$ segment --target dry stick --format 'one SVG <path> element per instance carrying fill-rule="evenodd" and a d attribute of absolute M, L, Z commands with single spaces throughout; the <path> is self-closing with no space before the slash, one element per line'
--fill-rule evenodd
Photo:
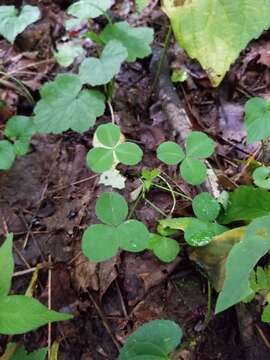
<path fill-rule="evenodd" d="M 51 265 L 51 261 L 52 259 L 50 254 L 48 260 L 50 267 L 49 265 L 48 276 L 48 309 L 51 310 L 52 306 L 52 286 L 51 288 L 52 280 L 52 274 Z M 51 352 L 52 336 L 51 332 L 52 330 L 52 326 L 50 321 L 48 324 L 48 359 L 50 359 Z"/>

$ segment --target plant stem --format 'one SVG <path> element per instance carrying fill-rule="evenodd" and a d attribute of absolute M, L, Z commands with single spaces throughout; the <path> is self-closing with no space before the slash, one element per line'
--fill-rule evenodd
<path fill-rule="evenodd" d="M 167 186 L 172 196 L 173 200 L 173 205 L 170 212 L 170 216 L 172 215 L 175 209 L 176 203 L 176 198 L 173 190 L 171 186 L 165 178 L 164 178 L 160 175 L 157 177 L 162 180 Z"/>
<path fill-rule="evenodd" d="M 149 200 L 146 198 L 145 197 L 145 202 L 147 203 L 154 209 L 164 217 L 167 218 L 168 216 L 160 209 L 154 204 Z"/>
<path fill-rule="evenodd" d="M 208 279 L 208 309 L 206 317 L 204 323 L 205 327 L 207 327 L 211 319 L 212 315 L 211 316 L 212 308 L 212 289 L 210 281 Z"/>

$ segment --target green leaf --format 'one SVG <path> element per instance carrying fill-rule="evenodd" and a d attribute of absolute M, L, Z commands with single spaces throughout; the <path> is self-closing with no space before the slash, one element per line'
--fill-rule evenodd
<path fill-rule="evenodd" d="M 82 46 L 82 45 L 74 43 L 76 42 L 69 41 L 71 42 L 68 42 L 57 44 L 57 51 L 54 52 L 54 56 L 59 65 L 64 66 L 62 67 L 67 67 L 71 65 L 77 57 L 82 58 L 84 57 L 85 52 Z"/>
<path fill-rule="evenodd" d="M 213 240 L 214 236 L 218 235 L 228 230 L 229 229 L 225 227 L 216 223 L 205 222 L 198 219 L 194 218 L 184 231 L 184 237 L 186 242 L 191 246 L 199 247 L 204 246 L 208 244 Z"/>
<path fill-rule="evenodd" d="M 33 330 L 50 322 L 62 321 L 71 319 L 73 317 L 71 315 L 57 312 L 49 310 L 46 307 L 36 300 L 30 297 L 21 295 L 11 295 L 13 296 L 0 297 L 0 334 L 7 335 L 12 335 L 21 334 Z"/>
<path fill-rule="evenodd" d="M 11 357 L 11 360 L 45 360 L 45 358 L 47 354 L 48 349 L 46 348 L 42 348 L 37 350 L 30 353 L 27 353 L 24 347 L 22 346 L 20 346 Z"/>
<path fill-rule="evenodd" d="M 148 230 L 145 225 L 141 222 L 136 220 L 128 220 L 117 228 L 118 243 L 121 248 L 127 251 L 134 252 L 139 252 L 144 250 L 147 248 L 150 234 L 149 234 Z"/>
<path fill-rule="evenodd" d="M 206 158 L 212 155 L 214 151 L 214 144 L 213 140 L 204 133 L 195 131 L 194 131 L 190 133 L 190 134 L 187 138 L 186 147 L 187 157 L 196 158 Z"/>
<path fill-rule="evenodd" d="M 174 70 L 171 76 L 171 81 L 174 83 L 181 83 L 187 80 L 188 79 L 188 75 L 186 71 L 184 70 Z"/>
<path fill-rule="evenodd" d="M 117 254 L 118 249 L 117 236 L 117 229 L 111 226 L 106 225 L 102 224 L 96 224 L 92 225 L 84 232 L 82 240 L 82 250 L 84 254 L 90 261 L 95 262 L 99 262 L 108 260 Z"/>
<path fill-rule="evenodd" d="M 166 141 L 168 142 L 165 142 L 160 145 L 159 146 L 157 150 L 157 155 L 158 159 L 165 163 L 169 165 L 176 165 L 182 161 L 184 159 L 185 155 L 181 147 L 177 143 L 170 141 Z"/>
<path fill-rule="evenodd" d="M 87 154 L 86 162 L 88 167 L 93 171 L 97 173 L 102 173 L 111 169 L 114 163 L 113 151 L 114 150 L 105 148 L 98 147 L 90 150 Z"/>
<path fill-rule="evenodd" d="M 226 274 L 223 288 L 218 297 L 215 313 L 219 313 L 236 304 L 253 293 L 249 283 L 249 279 L 250 273 L 261 257 L 262 257 L 269 251 L 270 245 L 270 216 L 265 216 L 254 220 L 247 226 L 244 237 L 238 244 L 234 245 L 229 254 L 226 264 Z"/>
<path fill-rule="evenodd" d="M 268 323 L 270 322 L 270 304 L 266 305 L 263 311 L 261 318 L 262 321 Z"/>
<path fill-rule="evenodd" d="M 190 158 L 186 157 L 180 166 L 180 171 L 181 175 L 186 182 L 192 185 L 198 185 L 202 184 L 205 180 L 207 175 L 207 169 L 205 165 L 202 161 L 198 159 Z"/>
<path fill-rule="evenodd" d="M 218 86 L 224 77 L 230 66 L 237 58 L 239 54 L 247 45 L 251 40 L 259 37 L 261 33 L 270 26 L 270 13 L 262 9 L 269 9 L 270 5 L 270 0 L 197 0 L 187 1 L 163 0 L 164 9 L 169 17 L 177 40 L 181 47 L 185 49 L 189 56 L 198 60 L 207 73 L 213 85 Z"/>
<path fill-rule="evenodd" d="M 86 20 L 91 18 L 93 19 L 98 17 L 102 15 L 110 8 L 112 4 L 111 0 L 80 0 L 71 5 L 68 9 L 68 14 L 78 18 L 82 20 L 84 19 Z"/>
<path fill-rule="evenodd" d="M 104 104 L 105 100 L 104 96 L 99 92 L 95 90 L 81 90 L 82 86 L 80 79 L 76 75 L 68 74 L 61 74 L 56 77 L 54 81 L 48 82 L 41 88 L 41 99 L 37 104 L 34 110 L 35 114 L 34 122 L 38 133 L 53 133 L 58 134 L 70 129 L 81 133 L 93 126 L 97 117 L 103 115 L 105 108 Z"/>
<path fill-rule="evenodd" d="M 10 140 L 14 141 L 14 150 L 17 155 L 24 155 L 28 152 L 30 144 L 31 139 L 35 131 L 34 123 L 32 118 L 24 116 L 14 116 L 9 119 L 6 125 L 5 131 L 4 133 Z"/>
<path fill-rule="evenodd" d="M 176 240 L 156 234 L 152 234 L 149 240 L 149 244 L 148 246 L 161 261 L 168 263 L 172 261 L 176 258 L 179 253 L 181 248 Z"/>
<path fill-rule="evenodd" d="M 146 8 L 150 2 L 150 0 L 135 0 L 136 6 L 139 12 L 141 12 L 145 9 L 143 8 Z"/>
<path fill-rule="evenodd" d="M 100 36 L 101 40 L 107 43 L 112 40 L 118 40 L 127 49 L 128 53 L 128 62 L 135 62 L 137 58 L 141 59 L 151 54 L 151 49 L 150 45 L 153 41 L 154 34 L 153 29 L 146 27 L 137 27 L 135 28 L 131 26 L 126 22 L 120 22 L 112 24 L 108 24 L 102 32 Z"/>
<path fill-rule="evenodd" d="M 126 165 L 134 165 L 138 164 L 141 160 L 143 156 L 143 153 L 140 147 L 136 144 L 128 142 L 124 142 L 126 143 L 119 144 L 115 149 L 115 153 L 117 157 L 120 162 Z"/>
<path fill-rule="evenodd" d="M 236 221 L 245 220 L 245 221 L 249 220 L 266 215 L 270 213 L 270 193 L 263 189 L 257 188 L 250 186 L 241 186 L 229 194 L 229 198 L 225 214 L 219 217 L 219 223 L 227 224 Z"/>
<path fill-rule="evenodd" d="M 210 194 L 206 192 L 202 192 L 196 196 L 195 197 L 192 201 L 192 205 L 193 211 L 197 218 L 203 221 L 210 221 L 208 222 L 214 221 L 217 217 L 219 213 L 220 209 L 220 205 L 216 199 Z"/>
<path fill-rule="evenodd" d="M 108 83 L 119 73 L 121 65 L 128 57 L 127 49 L 120 42 L 115 40 L 112 40 L 108 42 L 103 50 L 101 57 L 99 58 L 90 57 L 84 60 L 80 66 L 79 74 L 81 81 L 85 84 L 89 84 L 93 86 L 103 85 Z"/>
<path fill-rule="evenodd" d="M 245 107 L 245 126 L 247 133 L 247 143 L 250 144 L 257 141 L 263 140 L 270 136 L 270 101 L 258 97 L 254 97 L 246 102 Z"/>
<path fill-rule="evenodd" d="M 10 290 L 11 286 L 12 277 L 14 269 L 14 264 L 12 250 L 13 239 L 13 235 L 9 234 L 6 239 L 2 246 L 0 248 L 0 261 L 1 267 L 5 271 L 1 271 L 0 278 L 0 298 L 3 296 L 7 296 Z"/>
<path fill-rule="evenodd" d="M 164 354 L 167 355 L 173 351 L 177 347 L 181 341 L 182 337 L 182 331 L 180 327 L 174 322 L 169 320 L 154 320 L 145 324 L 139 328 L 129 337 L 121 351 L 118 360 L 125 360 L 136 359 L 138 355 L 142 355 L 140 349 L 140 344 L 144 349 L 146 344 L 151 348 L 150 353 L 145 353 L 143 357 L 138 356 L 138 359 L 143 360 L 149 359 L 153 356 L 153 360 L 157 358 L 151 352 L 156 351 L 160 351 L 160 358 L 164 360 Z"/>
<path fill-rule="evenodd" d="M 119 128 L 117 125 L 110 123 L 106 124 L 104 124 L 99 126 L 96 131 L 96 135 L 99 142 L 103 145 L 107 147 L 111 148 L 117 145 L 120 139 L 121 133 Z"/>
<path fill-rule="evenodd" d="M 14 146 L 8 141 L 4 140 L 3 140 L 1 141 L 0 142 L 0 170 L 8 170 L 12 165 L 15 160 L 16 155 L 15 154 Z"/>
<path fill-rule="evenodd" d="M 268 167 L 262 167 L 264 166 L 257 168 L 253 173 L 252 175 L 254 183 L 259 187 L 270 190 L 270 168 Z"/>
<path fill-rule="evenodd" d="M 38 7 L 27 5 L 23 6 L 19 15 L 18 14 L 18 10 L 12 5 L 10 6 L 0 6 L 0 34 L 10 42 L 14 43 L 16 36 L 24 31 L 27 27 L 29 25 L 37 21 L 40 17 L 40 12 Z"/>
<path fill-rule="evenodd" d="M 128 207 L 127 203 L 123 197 L 119 194 L 114 192 L 103 192 L 99 197 L 96 204 L 96 214 L 98 219 L 108 225 L 116 226 L 122 223 L 126 218 L 128 214 Z"/>

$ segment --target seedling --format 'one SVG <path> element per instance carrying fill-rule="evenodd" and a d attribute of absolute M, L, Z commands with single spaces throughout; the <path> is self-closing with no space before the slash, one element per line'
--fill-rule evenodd
<path fill-rule="evenodd" d="M 21 10 L 20 14 L 18 14 L 18 10 L 12 5 L 10 6 L 0 6 L 0 34 L 10 42 L 13 43 L 18 35 L 24 31 L 29 25 L 37 21 L 40 17 L 40 12 L 38 7 L 27 5 L 23 6 Z"/>
<path fill-rule="evenodd" d="M 214 141 L 205 134 L 201 132 L 193 131 L 195 132 L 191 132 L 187 139 L 186 144 L 186 154 L 183 150 L 177 143 L 170 141 L 165 142 L 160 145 L 157 150 L 157 156 L 160 160 L 168 165 L 176 165 L 180 164 L 180 173 L 183 179 L 188 183 L 192 185 L 198 185 L 204 182 L 207 174 L 207 169 L 205 165 L 201 159 L 204 159 L 212 155 L 214 151 Z"/>
<path fill-rule="evenodd" d="M 171 359 L 170 355 L 180 343 L 183 335 L 182 330 L 175 322 L 168 320 L 153 320 L 143 325 L 139 328 L 129 337 L 120 353 L 118 360 L 144 359 L 159 360 L 169 360 Z"/>
<path fill-rule="evenodd" d="M 5 243 L 0 248 L 0 261 L 1 267 L 6 270 L 1 274 L 0 281 L 0 334 L 9 335 L 21 334 L 32 330 L 51 322 L 67 320 L 71 319 L 72 315 L 56 312 L 48 309 L 38 301 L 28 296 L 20 295 L 8 295 L 11 287 L 11 282 L 14 269 L 14 263 L 12 253 L 13 236 L 11 234 L 7 236 Z"/>
<path fill-rule="evenodd" d="M 94 138 L 94 148 L 89 151 L 87 155 L 87 166 L 93 171 L 99 173 L 110 170 L 114 167 L 120 162 L 126 165 L 135 165 L 141 161 L 143 153 L 139 146 L 133 143 L 124 141 L 124 138 L 120 131 L 119 127 L 114 124 L 108 123 L 110 124 L 100 125 L 97 129 Z"/>

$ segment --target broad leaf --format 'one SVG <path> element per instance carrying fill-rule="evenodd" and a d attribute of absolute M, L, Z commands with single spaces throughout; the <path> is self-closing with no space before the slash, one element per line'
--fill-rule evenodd
<path fill-rule="evenodd" d="M 71 41 L 69 42 L 68 42 L 57 44 L 57 51 L 54 52 L 54 56 L 59 65 L 66 67 L 70 66 L 74 61 L 77 58 L 83 58 L 85 51 L 82 46 L 82 45 Z"/>
<path fill-rule="evenodd" d="M 262 257 L 270 250 L 270 216 L 265 216 L 260 218 L 253 220 L 251 224 L 247 226 L 243 240 L 234 246 L 230 252 L 226 264 L 226 274 L 224 286 L 219 295 L 216 306 L 216 313 L 223 311 L 239 302 L 253 293 L 249 283 L 249 279 L 250 273 L 261 257 Z"/>
<path fill-rule="evenodd" d="M 190 158 L 186 157 L 180 166 L 180 172 L 183 179 L 188 183 L 192 185 L 198 185 L 202 184 L 205 180 L 207 175 L 207 169 L 205 165 L 201 160 L 193 158 Z"/>
<path fill-rule="evenodd" d="M 24 116 L 14 116 L 9 119 L 6 125 L 5 132 L 4 132 L 7 137 L 14 142 L 14 150 L 17 155 L 24 155 L 28 152 L 30 144 L 31 139 L 35 131 L 34 123 L 32 118 Z"/>
<path fill-rule="evenodd" d="M 205 221 L 214 221 L 217 217 L 219 213 L 220 209 L 220 206 L 217 200 L 210 194 L 206 192 L 205 192 L 198 194 L 192 201 L 192 206 L 194 213 L 198 219 Z"/>
<path fill-rule="evenodd" d="M 117 254 L 118 249 L 117 236 L 117 231 L 115 227 L 110 226 L 102 224 L 96 224 L 92 225 L 84 232 L 82 242 L 82 250 L 84 254 L 90 261 L 95 262 L 99 262 L 108 260 Z"/>
<path fill-rule="evenodd" d="M 115 148 L 115 153 L 117 157 L 120 162 L 126 165 L 130 165 L 130 166 L 138 164 L 141 160 L 143 156 L 143 153 L 140 147 L 136 144 L 128 142 L 124 142 L 126 143 L 120 144 Z"/>
<path fill-rule="evenodd" d="M 268 167 L 262 167 L 264 166 L 257 168 L 253 173 L 252 175 L 254 183 L 259 187 L 270 190 L 270 168 Z"/>
<path fill-rule="evenodd" d="M 249 220 L 266 215 L 270 213 L 270 193 L 263 189 L 257 188 L 250 186 L 241 186 L 229 194 L 229 198 L 227 207 L 224 215 L 219 217 L 219 222 L 226 224 L 236 221 L 243 220 Z"/>
<path fill-rule="evenodd" d="M 187 157 L 198 158 L 205 158 L 209 157 L 213 154 L 214 150 L 214 144 L 213 140 L 204 133 L 196 131 L 192 131 L 187 138 L 186 145 L 186 151 Z"/>
<path fill-rule="evenodd" d="M 128 62 L 134 62 L 137 58 L 141 59 L 151 54 L 151 49 L 150 45 L 153 40 L 153 29 L 146 27 L 139 27 L 135 28 L 131 26 L 126 22 L 120 22 L 112 24 L 108 24 L 103 31 L 100 36 L 101 40 L 107 43 L 112 40 L 118 40 L 127 49 L 128 53 Z"/>
<path fill-rule="evenodd" d="M 263 140 L 270 136 L 270 101 L 258 97 L 254 97 L 248 101 L 245 105 L 245 125 L 247 133 L 247 143 L 250 144 L 257 141 Z"/>
<path fill-rule="evenodd" d="M 35 299 L 26 296 L 20 295 L 11 295 L 13 296 L 0 297 L 0 334 L 9 335 L 21 334 L 35 329 L 48 323 L 53 322 L 67 320 L 73 317 L 70 315 L 49 310 L 43 305 Z"/>
<path fill-rule="evenodd" d="M 139 328 L 129 337 L 121 351 L 118 360 L 126 360 L 135 359 L 138 357 L 138 359 L 151 359 L 151 356 L 158 356 L 157 354 L 153 355 L 153 351 L 160 351 L 160 359 L 164 358 L 164 354 L 167 355 L 173 351 L 179 344 L 182 338 L 182 331 L 180 327 L 175 323 L 169 320 L 154 320 L 145 324 Z M 143 349 L 148 348 L 148 353 L 141 354 L 140 344 Z M 143 357 L 137 355 L 144 355 Z"/>
<path fill-rule="evenodd" d="M 40 17 L 40 12 L 38 7 L 27 5 L 23 6 L 21 10 L 20 14 L 18 14 L 18 10 L 13 5 L 9 6 L 4 6 L 0 6 L 0 34 L 5 38 L 12 43 L 14 43 L 16 36 L 21 33 L 25 30 L 27 26 L 37 21 Z"/>
<path fill-rule="evenodd" d="M 117 227 L 117 233 L 118 243 L 120 247 L 124 250 L 132 252 L 139 252 L 144 250 L 147 248 L 150 234 L 149 234 L 148 230 L 145 225 L 141 222 L 136 220 L 129 220 Z"/>
<path fill-rule="evenodd" d="M 158 147 L 157 151 L 157 155 L 158 159 L 165 163 L 169 165 L 176 165 L 178 164 L 184 159 L 185 155 L 181 147 L 177 143 L 170 141 L 168 141 L 163 143 Z"/>
<path fill-rule="evenodd" d="M 270 322 L 270 304 L 266 305 L 263 311 L 261 318 L 262 321 L 268 323 Z"/>
<path fill-rule="evenodd" d="M 16 157 L 14 147 L 9 141 L 3 140 L 1 141 L 0 142 L 0 170 L 8 170 L 12 165 Z"/>
<path fill-rule="evenodd" d="M 55 80 L 51 82 L 47 82 L 41 89 L 41 99 L 37 104 L 34 110 L 35 114 L 35 123 L 37 132 L 42 133 L 61 133 L 69 129 L 82 133 L 93 126 L 97 117 L 103 115 L 105 108 L 104 102 L 105 100 L 104 96 L 99 92 L 95 90 L 81 90 L 82 84 L 78 76 L 70 74 L 62 74 L 57 76 Z"/>
<path fill-rule="evenodd" d="M 68 9 L 68 14 L 76 17 L 80 19 L 81 20 L 85 19 L 86 20 L 91 18 L 93 19 L 100 16 L 104 14 L 104 12 L 110 8 L 112 4 L 112 0 L 80 0 L 72 4 Z"/>
<path fill-rule="evenodd" d="M 106 124 L 104 124 L 99 126 L 97 129 L 95 134 L 99 142 L 106 147 L 112 148 L 113 147 L 117 145 L 120 139 L 121 133 L 119 127 L 114 124 L 110 123 Z"/>
<path fill-rule="evenodd" d="M 99 197 L 96 203 L 96 214 L 99 220 L 103 222 L 108 225 L 116 226 L 122 223 L 126 218 L 128 214 L 128 206 L 125 200 L 122 196 L 117 193 L 113 192 L 103 192 Z"/>
<path fill-rule="evenodd" d="M 113 167 L 114 161 L 113 150 L 111 149 L 98 147 L 90 150 L 87 155 L 86 160 L 87 166 L 93 171 L 97 173 L 102 173 L 109 170 Z"/>
<path fill-rule="evenodd" d="M 18 347 L 10 360 L 45 360 L 46 355 L 48 350 L 47 348 L 42 348 L 37 350 L 30 353 L 27 353 L 27 352 L 23 346 Z"/>
<path fill-rule="evenodd" d="M 163 0 L 164 8 L 171 21 L 175 36 L 181 47 L 185 49 L 191 58 L 197 59 L 206 71 L 213 85 L 218 86 L 224 77 L 230 66 L 237 58 L 241 50 L 243 50 L 251 40 L 259 37 L 261 33 L 270 26 L 270 14 L 268 10 L 270 7 L 270 0 L 197 0 L 187 1 Z"/>
<path fill-rule="evenodd" d="M 0 248 L 0 261 L 2 272 L 1 270 L 0 277 L 0 298 L 4 296 L 7 296 L 10 290 L 11 286 L 11 282 L 14 269 L 14 264 L 12 250 L 13 239 L 13 235 L 9 234 L 6 239 L 2 246 Z"/>
<path fill-rule="evenodd" d="M 128 55 L 126 48 L 118 41 L 114 40 L 110 40 L 106 45 L 104 49 L 100 58 L 89 57 L 83 61 L 80 67 L 79 75 L 82 82 L 94 86 L 102 85 L 106 84 L 112 80 L 116 76 L 120 70 L 121 64 L 127 59 Z"/>
<path fill-rule="evenodd" d="M 166 262 L 171 262 L 176 258 L 179 253 L 181 248 L 176 240 L 163 236 L 161 236 L 157 234 L 152 234 L 149 240 L 149 242 L 148 246 L 161 261 Z"/>

